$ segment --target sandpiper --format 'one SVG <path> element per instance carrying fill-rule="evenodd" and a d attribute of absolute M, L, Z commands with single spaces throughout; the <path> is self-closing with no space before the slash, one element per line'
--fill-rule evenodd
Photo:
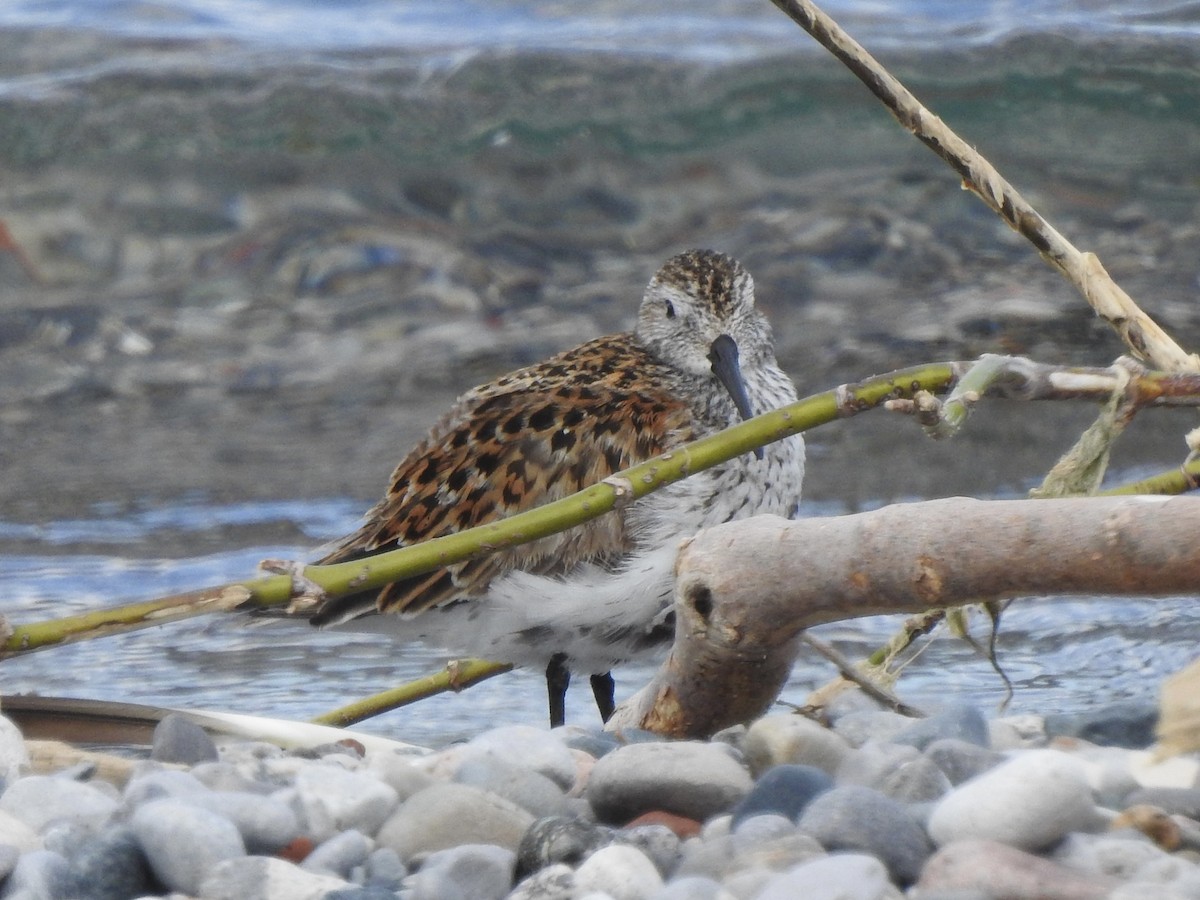
<path fill-rule="evenodd" d="M 367 515 L 366 523 L 320 562 L 350 561 L 485 523 L 571 494 L 640 461 L 797 399 L 794 386 L 776 362 L 769 324 L 755 307 L 753 279 L 740 262 L 717 252 L 696 249 L 673 257 L 650 279 L 633 331 L 600 338 L 467 391 L 395 469 L 385 496 Z M 562 725 L 569 672 L 588 673 L 602 718 L 613 712 L 612 666 L 659 649 L 672 639 L 673 563 L 680 540 L 707 526 L 758 514 L 795 515 L 800 498 L 806 451 L 801 436 L 793 436 L 664 488 L 629 506 L 554 536 L 387 585 L 383 590 L 326 600 L 311 617 L 313 624 L 387 633 L 491 660 L 546 668 L 551 724 Z"/>

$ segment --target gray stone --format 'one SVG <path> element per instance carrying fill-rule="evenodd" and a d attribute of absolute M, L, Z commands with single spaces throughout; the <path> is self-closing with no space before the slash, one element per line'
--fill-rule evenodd
<path fill-rule="evenodd" d="M 411 900 L 440 900 L 451 897 L 460 897 L 481 900 L 500 900 L 509 894 L 513 883 L 515 856 L 512 851 L 491 844 L 464 844 L 431 854 L 407 884 Z"/>
<path fill-rule="evenodd" d="M 1126 881 L 1134 879 L 1143 867 L 1171 857 L 1167 853 L 1138 833 L 1136 837 L 1126 834 L 1106 834 L 1096 835 L 1075 833 L 1069 835 L 1054 849 L 1053 859 L 1075 871 L 1110 876 Z"/>
<path fill-rule="evenodd" d="M 360 832 L 349 829 L 318 845 L 300 864 L 300 868 L 307 871 L 331 875 L 342 878 L 348 878 L 352 869 L 365 863 L 372 849 L 370 840 Z"/>
<path fill-rule="evenodd" d="M 777 813 L 767 813 L 740 820 L 732 834 L 736 835 L 736 841 L 750 850 L 769 841 L 792 835 L 797 833 L 797 826 L 791 818 Z"/>
<path fill-rule="evenodd" d="M 326 900 L 333 892 L 352 887 L 341 879 L 306 871 L 282 859 L 259 856 L 247 856 L 227 859 L 215 864 L 205 874 L 197 896 L 203 900 Z"/>
<path fill-rule="evenodd" d="M 345 830 L 354 829 L 372 837 L 398 806 L 398 794 L 394 789 L 367 773 L 347 771 L 335 765 L 315 763 L 298 771 L 292 790 L 282 792 L 289 797 L 291 807 L 297 817 L 301 830 L 318 844 Z"/>
<path fill-rule="evenodd" d="M 245 855 L 245 847 L 237 829 L 232 822 L 212 812 L 178 799 L 168 798 L 149 802 L 139 806 L 132 819 L 132 827 L 153 871 L 160 881 L 172 890 L 188 894 L 196 894 L 207 875 L 220 862 Z"/>
<path fill-rule="evenodd" d="M 1145 787 L 1134 790 L 1124 797 L 1124 806 L 1147 805 L 1155 806 L 1170 814 L 1181 815 L 1193 820 L 1200 820 L 1200 788 Z"/>
<path fill-rule="evenodd" d="M 816 839 L 793 828 L 792 833 L 753 842 L 745 840 L 738 833 L 697 841 L 688 841 L 682 847 L 681 859 L 674 877 L 696 876 L 707 877 L 727 884 L 729 879 L 738 872 L 755 869 L 779 871 L 813 858 L 825 855 L 825 850 Z"/>
<path fill-rule="evenodd" d="M 561 863 L 548 866 L 523 879 L 509 895 L 508 900 L 576 900 L 579 896 L 575 888 L 575 871 L 569 866 Z"/>
<path fill-rule="evenodd" d="M 186 802 L 212 811 L 232 822 L 238 828 L 249 854 L 273 855 L 293 841 L 301 832 L 297 816 L 289 806 L 274 798 L 243 792 L 227 791 L 214 791 L 187 796 Z"/>
<path fill-rule="evenodd" d="M 266 783 L 249 776 L 238 766 L 225 761 L 196 764 L 190 771 L 197 780 L 214 792 L 228 792 L 267 795 L 278 789 L 278 785 Z"/>
<path fill-rule="evenodd" d="M 580 750 L 597 759 L 627 742 L 620 739 L 613 733 L 584 728 L 580 726 L 569 724 L 556 729 L 552 733 L 558 738 L 570 749 Z"/>
<path fill-rule="evenodd" d="M 752 774 L 757 778 L 772 767 L 780 765 L 804 765 L 814 767 L 831 775 L 837 771 L 842 760 L 852 749 L 842 736 L 805 717 L 797 715 L 767 715 L 751 724 L 741 744 Z"/>
<path fill-rule="evenodd" d="M 170 713 L 162 719 L 154 729 L 151 750 L 151 759 L 162 762 L 190 765 L 217 760 L 219 756 L 215 743 L 203 728 L 178 713 Z"/>
<path fill-rule="evenodd" d="M 926 862 L 917 886 L 917 896 L 953 896 L 952 892 L 977 892 L 985 898 L 1037 898 L 1041 900 L 1106 900 L 1119 881 L 1077 871 L 1007 845 L 985 840 L 964 839 L 944 846 Z"/>
<path fill-rule="evenodd" d="M 723 886 L 737 898 L 756 898 L 766 886 L 779 872 L 763 866 L 747 866 L 735 870 L 722 881 Z"/>
<path fill-rule="evenodd" d="M 17 863 L 21 855 L 21 851 L 18 847 L 5 843 L 0 843 L 0 883 L 11 874 Z"/>
<path fill-rule="evenodd" d="M 972 704 L 950 704 L 934 715 L 918 720 L 891 737 L 892 743 L 907 744 L 922 749 L 937 740 L 950 738 L 965 741 L 981 747 L 989 747 L 990 738 L 987 720 L 981 711 Z"/>
<path fill-rule="evenodd" d="M 680 854 L 681 839 L 670 828 L 662 824 L 649 824 L 622 829 L 617 833 L 615 842 L 635 847 L 644 853 L 655 865 L 660 874 L 665 878 L 676 869 Z"/>
<path fill-rule="evenodd" d="M 958 785 L 998 765 L 1006 759 L 1003 754 L 975 744 L 955 738 L 942 738 L 929 743 L 923 751 L 924 757 L 934 763 L 947 777 L 952 785 Z"/>
<path fill-rule="evenodd" d="M 410 797 L 401 805 L 376 835 L 377 844 L 393 848 L 403 860 L 408 861 L 416 854 L 436 851 L 466 843 L 490 843 L 515 851 L 534 819 L 528 812 L 504 799 L 470 786 L 450 783 L 436 783 Z"/>
<path fill-rule="evenodd" d="M 948 793 L 952 787 L 951 782 L 942 770 L 928 758 L 922 756 L 902 764 L 885 778 L 879 789 L 884 794 L 896 800 L 907 803 L 933 801 Z"/>
<path fill-rule="evenodd" d="M 832 730 L 854 748 L 860 747 L 869 741 L 882 742 L 890 742 L 893 736 L 902 732 L 911 726 L 914 719 L 888 710 L 865 710 L 851 712 L 837 718 L 832 724 Z"/>
<path fill-rule="evenodd" d="M 472 739 L 461 749 L 463 761 L 479 756 L 493 756 L 510 763 L 524 767 L 547 777 L 564 791 L 569 790 L 575 782 L 576 772 L 575 760 L 569 749 L 557 736 L 546 730 L 523 725 L 512 725 L 492 729 Z"/>
<path fill-rule="evenodd" d="M 98 828 L 107 822 L 120 806 L 115 799 L 95 786 L 56 776 L 30 775 L 11 783 L 0 797 L 0 810 L 9 813 L 35 831 L 41 831 L 48 823 L 60 820 Z"/>
<path fill-rule="evenodd" d="M 647 900 L 663 888 L 663 881 L 652 861 L 637 848 L 621 844 L 615 844 L 600 849 L 590 856 L 575 872 L 575 886 L 581 896 L 594 892 L 607 895 L 615 900 Z"/>
<path fill-rule="evenodd" d="M 923 829 L 902 805 L 877 791 L 859 786 L 836 787 L 813 800 L 806 809 L 798 824 L 801 830 L 811 835 L 830 851 L 866 851 L 883 862 L 894 880 L 901 885 L 911 884 L 919 875 L 922 865 L 933 850 Z"/>
<path fill-rule="evenodd" d="M 364 864 L 364 877 L 367 885 L 378 885 L 384 888 L 396 891 L 400 889 L 402 881 L 408 874 L 406 866 L 397 853 L 391 847 L 380 847 L 371 852 Z"/>
<path fill-rule="evenodd" d="M 837 783 L 842 784 L 853 784 L 880 789 L 897 769 L 920 756 L 920 752 L 910 745 L 887 743 L 872 740 L 867 742 L 845 758 L 837 774 Z"/>
<path fill-rule="evenodd" d="M 416 793 L 435 783 L 436 779 L 413 764 L 411 758 L 396 752 L 381 752 L 368 755 L 368 769 L 377 777 L 396 791 L 398 802 L 403 802 Z"/>
<path fill-rule="evenodd" d="M 699 876 L 689 876 L 669 881 L 660 892 L 654 895 L 654 900 L 735 900 L 735 896 L 728 891 L 718 882 L 712 879 Z"/>
<path fill-rule="evenodd" d="M 613 842 L 616 832 L 611 828 L 576 817 L 553 816 L 535 821 L 522 838 L 518 847 L 516 868 L 517 878 L 522 880 L 527 876 L 545 867 L 561 863 L 575 867 L 596 850 Z"/>
<path fill-rule="evenodd" d="M 20 731 L 13 722 L 4 716 L 0 716 L 0 786 L 17 780 L 29 765 L 29 758 L 24 739 Z"/>
<path fill-rule="evenodd" d="M 832 788 L 835 782 L 824 770 L 808 765 L 782 764 L 770 769 L 761 775 L 751 790 L 732 810 L 733 821 L 732 825 L 736 829 L 741 821 L 754 817 L 774 813 L 784 816 L 794 821 L 798 819 L 804 808 L 814 797 Z"/>
<path fill-rule="evenodd" d="M 375 885 L 367 885 L 365 886 L 355 886 L 334 890 L 322 895 L 322 900 L 396 900 L 399 895 L 398 891 Z"/>
<path fill-rule="evenodd" d="M 1141 749 L 1151 746 L 1156 740 L 1155 731 L 1158 719 L 1158 708 L 1156 702 L 1128 700 L 1115 702 L 1091 708 L 1077 714 L 1054 714 L 1045 716 L 1045 729 L 1049 736 L 1077 737 L 1097 745 Z"/>
<path fill-rule="evenodd" d="M 129 828 L 122 827 L 105 831 L 85 843 L 83 847 L 68 860 L 64 896 L 86 897 L 90 900 L 125 900 L 152 892 L 153 880 L 148 861 L 138 841 Z"/>
<path fill-rule="evenodd" d="M 1032 750 L 1020 754 L 1009 761 L 959 786 L 935 804 L 928 822 L 928 833 L 939 846 L 966 839 L 984 839 L 1034 851 L 1053 845 L 1070 831 L 1086 831 L 1097 823 L 1097 815 L 1082 764 L 1067 754 L 1051 750 Z"/>
<path fill-rule="evenodd" d="M 847 853 L 833 855 L 797 865 L 771 878 L 756 896 L 754 900 L 794 900 L 801 897 L 805 900 L 901 900 L 902 895 L 890 882 L 884 865 L 872 855 Z"/>
<path fill-rule="evenodd" d="M 43 842 L 34 829 L 21 820 L 9 813 L 0 810 L 0 845 L 10 845 L 21 851 L 37 849 L 43 849 Z"/>
<path fill-rule="evenodd" d="M 126 807 L 136 807 L 145 802 L 172 797 L 182 798 L 211 793 L 211 789 L 190 772 L 163 768 L 154 768 L 140 771 L 126 784 L 122 797 Z"/>
<path fill-rule="evenodd" d="M 54 900 L 72 896 L 66 892 L 71 886 L 67 860 L 59 854 L 48 850 L 32 850 L 21 855 L 4 886 L 3 897 L 7 900 Z"/>
<path fill-rule="evenodd" d="M 632 744 L 614 751 L 597 761 L 588 783 L 587 798 L 600 821 L 619 823 L 627 822 L 648 811 L 661 810 L 701 821 L 715 814 L 728 810 L 751 790 L 753 783 L 747 771 L 722 746 L 696 742 Z"/>
<path fill-rule="evenodd" d="M 477 755 L 464 761 L 455 772 L 454 781 L 458 783 L 472 785 L 507 799 L 539 818 L 567 813 L 566 797 L 563 791 L 555 782 L 536 771 L 490 755 Z"/>

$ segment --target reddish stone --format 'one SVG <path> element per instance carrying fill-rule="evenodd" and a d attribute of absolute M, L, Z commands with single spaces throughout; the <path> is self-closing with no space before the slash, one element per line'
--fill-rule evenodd
<path fill-rule="evenodd" d="M 696 820 L 664 811 L 650 811 L 643 814 L 626 824 L 625 828 L 630 828 L 645 825 L 661 824 L 671 829 L 679 838 L 684 839 L 696 835 L 700 832 L 702 825 Z"/>
<path fill-rule="evenodd" d="M 294 863 L 300 863 L 311 853 L 314 848 L 314 843 L 310 838 L 301 836 L 296 838 L 280 850 L 277 855 L 281 858 Z"/>

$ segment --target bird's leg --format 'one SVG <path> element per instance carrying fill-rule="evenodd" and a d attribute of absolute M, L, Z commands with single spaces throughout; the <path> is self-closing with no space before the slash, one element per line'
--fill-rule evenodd
<path fill-rule="evenodd" d="M 552 728 L 565 724 L 565 695 L 570 682 L 570 673 L 566 667 L 566 655 L 561 652 L 551 657 L 546 669 L 546 676 L 549 706 L 550 724 Z"/>
<path fill-rule="evenodd" d="M 607 722 L 614 712 L 615 706 L 615 685 L 611 671 L 600 674 L 594 674 L 590 676 L 590 683 L 597 707 L 603 722 Z"/>

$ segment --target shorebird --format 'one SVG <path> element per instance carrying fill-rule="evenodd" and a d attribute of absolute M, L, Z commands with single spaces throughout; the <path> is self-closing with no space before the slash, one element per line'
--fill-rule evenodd
<path fill-rule="evenodd" d="M 599 338 L 467 391 L 395 468 L 385 497 L 367 514 L 365 523 L 319 562 L 351 561 L 482 524 L 570 495 L 627 467 L 796 399 L 795 387 L 776 362 L 769 323 L 755 307 L 753 279 L 740 262 L 717 252 L 696 249 L 670 258 L 647 284 L 634 331 Z M 758 514 L 796 515 L 806 456 L 798 434 L 686 479 L 569 531 L 387 585 L 383 589 L 324 601 L 310 618 L 314 625 L 389 633 L 466 654 L 518 665 L 546 667 L 551 726 L 562 724 L 569 672 L 588 673 L 602 719 L 613 712 L 612 667 L 668 644 L 673 634 L 673 565 L 679 541 L 708 526 Z"/>

